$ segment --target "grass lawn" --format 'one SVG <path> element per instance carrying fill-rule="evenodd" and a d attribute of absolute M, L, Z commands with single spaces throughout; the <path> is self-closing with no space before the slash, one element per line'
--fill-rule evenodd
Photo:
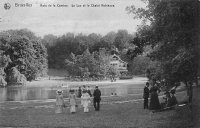
<path fill-rule="evenodd" d="M 55 111 L 54 102 L 50 103 L 18 103 L 12 102 L 0 104 L 0 126 L 3 127 L 61 127 L 84 128 L 88 128 L 92 127 L 99 128 L 189 128 L 193 126 L 193 122 L 192 117 L 193 113 L 188 110 L 187 106 L 182 107 L 175 110 L 171 110 L 162 112 L 153 113 L 148 110 L 144 110 L 143 107 L 142 101 L 138 102 L 122 103 L 117 104 L 113 103 L 114 104 L 102 104 L 99 112 L 94 111 L 93 107 L 91 105 L 89 113 L 84 113 L 82 108 L 79 106 L 76 114 L 69 114 L 69 108 L 65 108 L 65 112 L 61 114 L 55 114 L 54 111 Z"/>
<path fill-rule="evenodd" d="M 193 109 L 190 111 L 187 106 L 180 107 L 174 110 L 170 110 L 161 112 L 153 113 L 149 110 L 143 110 L 143 101 L 139 101 L 135 102 L 134 99 L 142 99 L 141 95 L 117 96 L 106 97 L 102 97 L 101 111 L 95 112 L 93 106 L 90 106 L 90 113 L 84 113 L 82 107 L 78 105 L 77 113 L 73 114 L 70 114 L 69 107 L 65 108 L 64 113 L 60 114 L 55 114 L 55 101 L 51 100 L 46 102 L 42 101 L 18 102 L 4 102 L 0 103 L 0 127 L 21 127 L 44 128 L 42 127 L 51 128 L 59 127 L 80 128 L 200 128 L 200 101 L 199 103 L 200 97 L 198 92 L 200 92 L 200 88 L 195 88 L 193 101 Z M 30 83 L 29 82 L 30 86 L 54 86 L 62 84 L 70 85 L 70 87 L 77 87 L 86 83 L 81 82 L 76 82 L 49 80 L 48 79 L 43 81 L 37 81 Z M 92 85 L 91 88 L 96 84 L 100 85 L 99 87 L 103 89 L 108 86 L 128 86 L 134 82 L 128 80 L 125 84 L 123 81 L 119 80 L 119 81 L 112 83 L 110 81 L 96 82 L 87 83 Z M 146 82 L 146 79 L 134 78 L 135 82 L 134 88 L 144 88 L 140 86 Z M 55 74 L 55 71 L 51 70 L 48 74 Z M 60 72 L 54 76 L 59 76 Z M 182 97 L 183 93 L 178 97 Z M 124 101 L 132 101 L 130 102 L 122 102 Z M 79 105 L 81 100 L 78 100 Z M 65 74 L 64 70 L 62 74 Z"/>

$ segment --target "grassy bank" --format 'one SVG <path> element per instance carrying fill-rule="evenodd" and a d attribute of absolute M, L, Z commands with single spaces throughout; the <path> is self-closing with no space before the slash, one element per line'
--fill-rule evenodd
<path fill-rule="evenodd" d="M 82 107 L 78 105 L 77 114 L 70 114 L 68 106 L 65 110 L 63 114 L 55 114 L 55 102 L 47 102 L 49 103 L 41 102 L 36 102 L 38 103 L 32 102 L 22 103 L 12 102 L 0 103 L 0 126 L 3 127 L 53 127 L 58 127 L 87 128 L 138 128 L 192 128 L 194 120 L 191 119 L 196 119 L 200 116 L 195 116 L 195 111 L 190 112 L 187 106 L 180 107 L 176 109 L 162 112 L 153 113 L 149 110 L 143 110 L 143 101 L 122 103 L 113 102 L 108 104 L 106 101 L 110 102 L 111 101 L 115 101 L 115 98 L 119 100 L 118 97 L 112 97 L 109 99 L 103 100 L 101 106 L 101 110 L 98 112 L 94 111 L 94 107 L 90 106 L 90 113 L 84 113 Z M 194 107 L 197 109 L 199 102 L 196 105 L 196 101 Z"/>
<path fill-rule="evenodd" d="M 142 128 L 171 128 L 173 125 L 173 128 L 189 128 L 191 125 L 190 115 L 185 107 L 175 110 L 157 113 L 152 113 L 148 110 L 142 110 L 142 103 L 126 103 L 122 104 L 106 104 L 101 106 L 101 111 L 97 112 L 90 106 L 90 113 L 83 113 L 83 108 L 79 108 L 76 114 L 69 114 L 69 108 L 66 108 L 63 114 L 54 114 L 54 108 L 39 108 L 23 107 L 16 109 L 4 109 L 4 111 L 1 111 L 0 120 L 0 126 L 9 127 L 86 127 L 109 128 L 125 128 L 129 127 Z"/>
<path fill-rule="evenodd" d="M 55 99 L 43 101 L 12 102 L 4 102 L 0 103 L 0 127 L 34 127 L 32 128 L 41 127 L 52 128 L 57 127 L 86 128 L 194 128 L 199 128 L 200 124 L 200 109 L 199 111 L 200 103 L 200 98 L 199 93 L 200 89 L 195 88 L 194 95 L 193 109 L 190 111 L 187 106 L 180 107 L 174 110 L 170 110 L 161 112 L 153 113 L 149 110 L 143 110 L 143 100 L 136 101 L 134 100 L 142 98 L 142 94 L 119 96 L 102 97 L 101 108 L 99 112 L 94 111 L 92 104 L 90 107 L 90 113 L 84 113 L 83 109 L 80 105 L 80 99 L 77 101 L 79 105 L 76 114 L 70 114 L 69 108 L 70 107 L 66 107 L 64 113 L 60 114 L 55 114 Z M 133 80 L 119 81 L 111 83 L 110 81 L 96 82 L 89 82 L 85 83 L 81 82 L 71 82 L 63 80 L 49 80 L 35 81 L 28 84 L 31 86 L 51 86 L 55 87 L 63 83 L 65 87 L 69 84 L 69 87 L 77 87 L 84 84 L 91 85 L 92 89 L 97 83 L 101 89 L 108 87 L 117 86 L 123 87 L 126 86 L 132 86 L 137 89 L 142 89 L 147 79 L 139 78 L 134 78 Z M 185 93 L 178 92 L 177 97 L 179 99 L 184 98 Z M 67 99 L 65 99 L 67 106 L 69 106 Z"/>

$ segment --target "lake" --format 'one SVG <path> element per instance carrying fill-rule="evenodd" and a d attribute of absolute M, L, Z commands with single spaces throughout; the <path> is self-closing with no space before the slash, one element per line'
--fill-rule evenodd
<path fill-rule="evenodd" d="M 38 86 L 40 87 L 34 86 L 24 86 L 20 87 L 14 86 L 9 86 L 11 87 L 4 88 L 0 88 L 0 102 L 11 101 L 17 101 L 36 100 L 42 100 L 55 99 L 56 97 L 56 93 L 57 87 L 47 86 L 49 87 L 44 87 Z M 114 95 L 123 96 L 124 96 L 132 94 L 138 94 L 143 92 L 144 83 L 139 84 L 135 84 L 135 85 L 131 83 L 127 84 L 125 84 L 119 85 L 119 84 L 111 86 L 108 85 L 108 86 L 105 85 L 101 87 L 100 85 L 99 88 L 101 90 L 102 94 L 102 96 L 110 96 L 112 92 Z M 64 98 L 68 98 L 69 92 L 69 88 L 67 87 L 62 87 Z M 77 93 L 78 87 L 74 87 L 76 95 Z M 93 90 L 94 90 L 91 86 L 91 91 L 93 94 Z"/>

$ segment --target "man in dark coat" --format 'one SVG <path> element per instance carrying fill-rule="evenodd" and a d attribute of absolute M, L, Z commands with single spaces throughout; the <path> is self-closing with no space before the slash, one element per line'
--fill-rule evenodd
<path fill-rule="evenodd" d="M 94 97 L 93 102 L 95 110 L 95 111 L 99 111 L 100 107 L 101 96 L 101 92 L 98 88 L 98 86 L 96 86 L 93 94 Z"/>
<path fill-rule="evenodd" d="M 81 98 L 82 94 L 81 86 L 80 88 L 79 86 L 78 93 L 78 97 Z"/>
<path fill-rule="evenodd" d="M 145 87 L 144 88 L 143 96 L 144 100 L 144 109 L 148 109 L 148 102 L 149 94 L 149 90 L 148 86 L 149 88 L 149 83 L 147 82 Z"/>

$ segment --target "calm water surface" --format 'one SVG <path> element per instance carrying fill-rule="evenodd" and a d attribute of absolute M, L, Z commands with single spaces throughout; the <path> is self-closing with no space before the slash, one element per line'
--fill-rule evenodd
<path fill-rule="evenodd" d="M 55 99 L 56 97 L 56 92 L 57 88 L 55 87 L 30 87 L 25 86 L 21 87 L 14 87 L 0 88 L 0 102 L 9 101 L 17 101 L 34 100 L 42 100 Z M 137 94 L 142 93 L 144 85 L 142 84 L 141 83 L 141 88 L 137 88 L 132 85 L 123 86 L 109 87 L 99 87 L 102 93 L 102 96 L 109 96 L 112 94 L 110 93 L 116 94 L 119 96 L 124 96 L 130 94 Z M 62 89 L 64 92 L 64 97 L 67 98 L 69 93 L 69 89 L 67 88 L 62 88 Z M 79 88 L 75 88 L 77 95 L 77 89 Z M 93 92 L 93 87 L 91 90 L 92 94 Z"/>

